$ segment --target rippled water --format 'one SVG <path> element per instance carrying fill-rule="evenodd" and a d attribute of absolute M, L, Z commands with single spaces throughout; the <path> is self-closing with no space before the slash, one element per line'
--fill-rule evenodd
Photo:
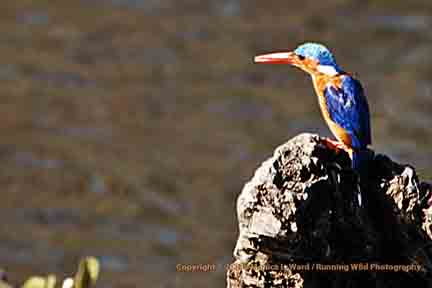
<path fill-rule="evenodd" d="M 0 180 L 2 191 L 0 206 L 0 263 L 14 283 L 19 283 L 30 275 L 54 272 L 60 275 L 71 275 L 80 256 L 92 254 L 98 257 L 102 264 L 101 287 L 220 287 L 226 284 L 223 265 L 230 262 L 237 234 L 235 198 L 260 162 L 272 153 L 273 148 L 301 132 L 311 132 L 331 136 L 321 118 L 309 78 L 291 67 L 252 65 L 253 55 L 278 49 L 291 49 L 301 42 L 313 40 L 326 43 L 334 51 L 340 65 L 357 76 L 365 87 L 371 108 L 374 149 L 402 162 L 416 166 L 423 179 L 432 179 L 432 159 L 429 154 L 432 141 L 432 7 L 428 1 L 328 1 L 324 3 L 313 1 L 185 1 L 151 0 L 33 1 L 3 1 L 0 5 L 0 81 L 1 105 Z M 212 273 L 175 273 L 176 264 L 218 264 L 220 269 Z"/>

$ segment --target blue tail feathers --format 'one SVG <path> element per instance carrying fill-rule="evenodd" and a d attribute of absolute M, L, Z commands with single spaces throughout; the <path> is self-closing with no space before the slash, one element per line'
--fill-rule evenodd
<path fill-rule="evenodd" d="M 365 149 L 367 150 L 354 150 L 352 156 L 352 168 L 357 171 L 361 172 L 367 169 L 368 165 L 368 163 L 371 159 L 374 153 L 370 150 Z"/>

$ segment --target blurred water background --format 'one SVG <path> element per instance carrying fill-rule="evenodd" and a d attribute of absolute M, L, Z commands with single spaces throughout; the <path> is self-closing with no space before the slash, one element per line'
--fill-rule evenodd
<path fill-rule="evenodd" d="M 301 132 L 313 132 L 331 136 L 321 117 L 309 77 L 301 72 L 285 66 L 253 65 L 253 55 L 276 50 L 288 50 L 305 41 L 320 41 L 331 47 L 340 65 L 357 76 L 365 87 L 371 109 L 374 148 L 398 161 L 416 166 L 421 177 L 432 179 L 432 5 L 431 1 L 341 0 L 320 1 L 196 0 L 2 0 L 0 4 L 0 188 L 0 266 L 7 270 L 12 281 L 18 283 L 33 274 L 56 273 L 63 276 L 73 273 L 78 258 L 85 255 L 95 255 L 102 261 L 101 287 L 225 287 L 224 265 L 231 262 L 237 233 L 235 207 L 235 198 L 260 162 L 268 157 L 276 146 Z M 219 265 L 217 271 L 209 273 L 180 273 L 175 271 L 178 263 L 206 263 Z"/>

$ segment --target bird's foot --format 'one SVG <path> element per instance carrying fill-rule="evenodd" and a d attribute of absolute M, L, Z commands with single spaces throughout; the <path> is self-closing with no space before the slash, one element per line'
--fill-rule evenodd
<path fill-rule="evenodd" d="M 338 152 L 341 150 L 347 151 L 347 146 L 341 142 L 333 140 L 329 138 L 325 138 L 325 143 L 327 147 Z"/>
<path fill-rule="evenodd" d="M 338 153 L 342 150 L 348 153 L 349 157 L 352 159 L 353 150 L 349 147 L 343 143 L 338 141 L 333 140 L 329 138 L 325 138 L 325 143 L 327 147 L 333 150 L 336 150 L 337 154 Z"/>

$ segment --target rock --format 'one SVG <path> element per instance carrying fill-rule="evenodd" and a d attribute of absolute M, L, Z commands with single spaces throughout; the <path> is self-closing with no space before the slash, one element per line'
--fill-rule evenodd
<path fill-rule="evenodd" d="M 428 287 L 432 285 L 432 241 L 432 211 L 428 203 L 432 189 L 430 184 L 419 181 L 413 167 L 396 163 L 384 155 L 376 155 L 370 150 L 371 160 L 361 175 L 351 169 L 351 162 L 346 152 L 337 152 L 327 147 L 319 136 L 310 134 L 301 134 L 277 148 L 271 158 L 262 163 L 251 180 L 244 187 L 237 201 L 237 213 L 239 224 L 239 235 L 234 252 L 235 261 L 227 272 L 227 287 L 364 287 L 369 284 L 375 287 Z"/>

